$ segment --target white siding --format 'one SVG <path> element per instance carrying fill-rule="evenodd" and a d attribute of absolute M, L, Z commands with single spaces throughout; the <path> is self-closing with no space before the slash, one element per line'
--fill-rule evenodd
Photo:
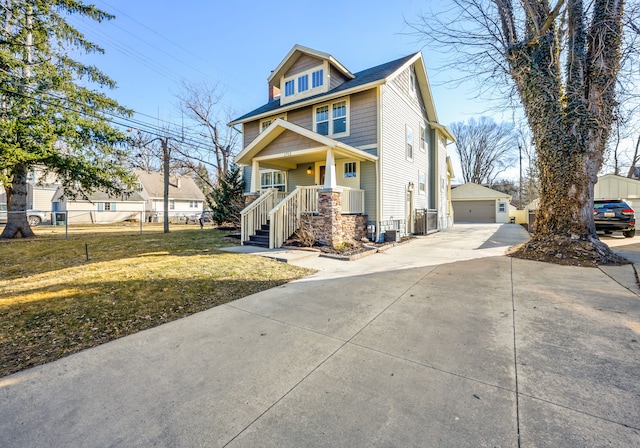
<path fill-rule="evenodd" d="M 382 104 L 382 147 L 380 152 L 382 159 L 382 193 L 383 197 L 381 221 L 398 220 L 405 220 L 407 212 L 406 197 L 407 187 L 411 181 L 414 185 L 414 208 L 428 208 L 428 195 L 418 193 L 419 171 L 423 171 L 428 174 L 428 153 L 421 151 L 419 133 L 421 123 L 426 125 L 426 120 L 414 100 L 410 100 L 402 93 L 403 89 L 393 81 L 388 85 L 381 86 Z M 413 160 L 408 160 L 406 156 L 406 129 L 408 125 L 413 131 Z M 399 76 L 401 82 L 405 80 Z"/>

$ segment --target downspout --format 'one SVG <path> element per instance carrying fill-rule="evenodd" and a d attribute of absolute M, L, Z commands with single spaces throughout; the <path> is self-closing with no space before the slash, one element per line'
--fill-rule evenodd
<path fill-rule="evenodd" d="M 382 130 L 383 116 L 382 99 L 383 91 L 382 86 L 378 86 L 377 104 L 378 110 L 377 118 L 378 138 L 378 159 L 376 162 L 376 169 L 377 173 L 376 180 L 376 189 L 377 187 L 376 196 L 376 230 L 375 241 L 379 242 L 381 234 L 380 232 L 382 213 L 383 201 L 382 194 L 383 180 L 382 182 L 383 162 L 383 128 Z"/>

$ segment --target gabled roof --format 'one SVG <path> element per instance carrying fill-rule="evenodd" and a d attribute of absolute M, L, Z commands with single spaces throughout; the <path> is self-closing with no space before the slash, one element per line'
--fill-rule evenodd
<path fill-rule="evenodd" d="M 289 110 L 316 103 L 320 100 L 327 100 L 339 96 L 363 90 L 382 84 L 393 74 L 414 58 L 421 53 L 417 53 L 384 64 L 355 73 L 354 78 L 343 83 L 330 91 L 281 106 L 279 99 L 272 101 L 242 116 L 235 119 L 228 124 L 231 126 L 253 120 L 258 119 Z"/>
<path fill-rule="evenodd" d="M 171 176 L 169 188 L 169 198 L 174 199 L 197 200 L 204 201 L 205 197 L 192 178 L 187 176 Z M 160 172 L 149 172 L 142 170 L 136 170 L 135 174 L 139 179 L 147 195 L 151 198 L 164 198 L 164 175 Z"/>
<path fill-rule="evenodd" d="M 139 192 L 135 191 L 128 195 L 124 195 L 116 196 L 108 194 L 102 191 L 96 191 L 88 195 L 87 199 L 79 198 L 69 199 L 75 202 L 89 202 L 93 203 L 98 202 L 144 202 L 145 200 Z M 65 190 L 61 187 L 59 187 L 51 199 L 52 202 L 58 202 L 61 198 L 65 196 Z"/>
<path fill-rule="evenodd" d="M 512 200 L 512 196 L 502 192 L 478 184 L 469 182 L 452 189 L 451 198 L 453 200 L 479 200 L 502 199 Z"/>
<path fill-rule="evenodd" d="M 374 161 L 378 159 L 378 157 L 367 152 L 330 138 L 316 133 L 290 122 L 281 119 L 277 119 L 263 132 L 237 155 L 236 159 L 236 163 L 244 165 L 251 165 L 252 158 L 279 136 L 286 131 L 290 131 L 300 135 L 310 140 L 317 142 L 319 147 L 329 147 L 359 159 Z"/>
<path fill-rule="evenodd" d="M 296 44 L 274 70 L 268 78 L 269 84 L 279 88 L 279 79 L 290 69 L 300 56 L 305 54 L 316 58 L 328 61 L 343 74 L 346 78 L 354 78 L 353 74 L 330 54 L 318 51 Z"/>

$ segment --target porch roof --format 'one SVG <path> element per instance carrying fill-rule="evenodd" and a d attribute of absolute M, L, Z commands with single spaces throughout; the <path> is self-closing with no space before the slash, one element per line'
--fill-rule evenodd
<path fill-rule="evenodd" d="M 348 157 L 363 161 L 376 161 L 378 157 L 367 152 L 341 142 L 319 134 L 282 119 L 277 119 L 263 132 L 240 152 L 236 158 L 236 163 L 243 165 L 251 165 L 254 159 L 259 161 L 262 166 L 278 169 L 295 169 L 298 164 L 310 163 L 319 160 L 324 160 L 327 149 L 333 149 L 336 155 Z M 292 150 L 260 157 L 259 153 L 286 131 L 291 131 L 316 143 L 318 146 L 297 150 Z"/>

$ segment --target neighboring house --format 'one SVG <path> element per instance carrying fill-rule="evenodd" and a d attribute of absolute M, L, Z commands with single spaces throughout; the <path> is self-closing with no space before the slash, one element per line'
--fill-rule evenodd
<path fill-rule="evenodd" d="M 236 158 L 237 163 L 245 166 L 243 174 L 248 202 L 253 201 L 243 212 L 242 229 L 243 244 L 251 239 L 268 241 L 269 247 L 278 247 L 300 227 L 303 214 L 308 216 L 320 240 L 334 246 L 366 235 L 380 241 L 388 231 L 396 235 L 409 234 L 416 231 L 417 214 L 427 211 L 437 230 L 452 224 L 447 193 L 452 171 L 447 163 L 446 144 L 455 140 L 447 128 L 438 122 L 425 67 L 420 52 L 354 74 L 329 54 L 296 45 L 268 77 L 269 102 L 228 124 L 242 126 L 243 148 Z M 264 238 L 256 237 L 258 233 L 268 234 Z"/>
<path fill-rule="evenodd" d="M 620 176 L 612 174 L 607 174 L 599 177 L 597 182 L 594 187 L 594 199 L 624 199 L 632 208 L 640 213 L 640 180 Z"/>
<path fill-rule="evenodd" d="M 183 176 L 171 176 L 169 187 L 169 218 L 175 220 L 184 220 L 189 216 L 202 212 L 204 208 L 205 196 L 191 177 Z M 139 170 L 134 173 L 139 177 L 141 188 L 141 195 L 144 199 L 146 203 L 146 213 L 145 220 L 158 222 L 163 220 L 164 214 L 164 175 L 160 172 L 150 172 Z"/>
<path fill-rule="evenodd" d="M 134 192 L 130 195 L 117 197 L 98 191 L 91 194 L 86 198 L 71 198 L 66 196 L 63 189 L 59 188 L 52 199 L 53 208 L 56 221 L 60 222 L 67 218 L 69 224 L 108 224 L 127 220 L 138 221 L 145 218 L 145 201 L 140 192 Z M 66 214 L 60 215 L 60 211 Z"/>
<path fill-rule="evenodd" d="M 491 189 L 475 183 L 467 183 L 454 188 L 451 193 L 451 197 L 454 213 L 454 221 L 457 223 L 467 222 L 484 223 L 508 223 L 509 219 L 510 203 L 512 196 L 496 190 Z"/>
<path fill-rule="evenodd" d="M 36 167 L 29 171 L 27 179 L 27 209 L 44 211 L 48 212 L 52 210 L 52 199 L 56 192 L 60 184 L 56 175 L 51 173 L 46 173 L 42 168 Z M 6 194 L 3 187 L 0 185 L 0 203 L 6 204 Z"/>

